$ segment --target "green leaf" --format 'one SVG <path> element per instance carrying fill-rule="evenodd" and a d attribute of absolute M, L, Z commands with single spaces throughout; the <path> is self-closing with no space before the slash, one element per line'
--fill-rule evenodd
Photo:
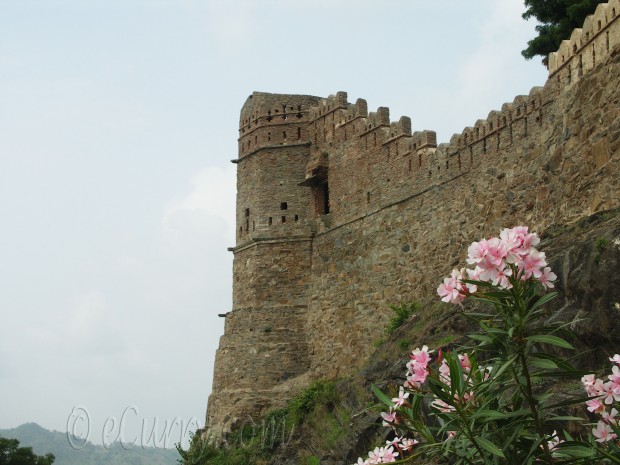
<path fill-rule="evenodd" d="M 534 353 L 529 355 L 531 358 L 549 360 L 556 364 L 558 368 L 560 368 L 566 371 L 576 370 L 569 361 L 564 358 L 559 357 L 551 354 L 545 353 Z"/>
<path fill-rule="evenodd" d="M 547 405 L 543 407 L 545 410 L 550 409 L 554 409 L 567 406 L 579 404 L 583 403 L 590 399 L 590 397 L 586 396 L 584 397 L 574 397 L 564 401 L 555 404 L 549 405 Z"/>
<path fill-rule="evenodd" d="M 557 292 L 553 292 L 542 296 L 541 298 L 537 300 L 535 304 L 530 307 L 529 311 L 531 312 L 543 305 L 549 301 L 557 297 L 558 293 Z"/>
<path fill-rule="evenodd" d="M 549 335 L 545 334 L 539 335 L 534 335 L 526 337 L 526 341 L 527 340 L 531 342 L 536 342 L 548 344 L 568 349 L 575 349 L 572 345 L 563 339 L 556 336 Z"/>
<path fill-rule="evenodd" d="M 493 338 L 487 335 L 477 334 L 472 334 L 474 335 L 469 335 L 469 338 L 475 340 L 482 342 L 488 343 L 493 341 Z"/>
<path fill-rule="evenodd" d="M 547 369 L 557 369 L 558 365 L 554 362 L 552 360 L 542 359 L 534 359 L 529 363 L 533 366 L 538 368 Z"/>
<path fill-rule="evenodd" d="M 533 398 L 539 402 L 543 402 L 550 398 L 554 394 L 550 393 L 543 393 L 541 394 L 535 394 L 534 393 Z"/>
<path fill-rule="evenodd" d="M 503 419 L 507 417 L 504 413 L 494 410 L 481 410 L 477 412 L 476 412 L 473 417 L 487 418 L 494 419 Z"/>
<path fill-rule="evenodd" d="M 580 417 L 572 416 L 554 416 L 550 417 L 550 420 L 557 421 L 583 421 L 584 419 Z"/>
<path fill-rule="evenodd" d="M 394 404 L 393 403 L 390 398 L 381 391 L 378 387 L 373 384 L 371 388 L 374 393 L 379 399 L 382 402 L 388 406 L 392 406 Z"/>
<path fill-rule="evenodd" d="M 560 443 L 554 450 L 555 453 L 560 456 L 581 458 L 590 457 L 594 455 L 594 449 L 585 445 L 581 445 L 578 443 Z"/>
<path fill-rule="evenodd" d="M 547 371 L 537 372 L 535 375 L 539 377 L 550 377 L 561 378 L 559 377 L 566 378 L 572 378 L 576 379 L 581 377 L 586 374 L 589 374 L 586 372 L 578 371 L 574 371 Z"/>
<path fill-rule="evenodd" d="M 514 361 L 517 359 L 517 355 L 515 355 L 512 357 L 507 361 L 497 370 L 493 370 L 491 371 L 491 375 L 493 378 L 497 378 L 506 370 L 513 365 Z"/>
<path fill-rule="evenodd" d="M 480 438 L 475 438 L 475 441 L 483 448 L 489 452 L 500 457 L 505 458 L 505 457 L 501 449 L 498 448 L 498 447 L 488 440 L 484 438 L 478 437 Z"/>

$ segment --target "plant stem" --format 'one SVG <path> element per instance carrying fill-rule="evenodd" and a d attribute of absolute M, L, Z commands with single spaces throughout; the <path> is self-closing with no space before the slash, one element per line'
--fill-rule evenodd
<path fill-rule="evenodd" d="M 554 465 L 554 460 L 549 449 L 548 443 L 547 443 L 543 425 L 542 425 L 538 408 L 538 402 L 534 397 L 531 382 L 531 378 L 523 345 L 520 342 L 519 347 L 519 358 L 521 362 L 522 370 L 522 374 L 526 381 L 526 386 L 521 386 L 521 389 L 527 401 L 534 420 L 536 432 L 542 440 L 541 444 L 548 463 L 550 465 Z"/>

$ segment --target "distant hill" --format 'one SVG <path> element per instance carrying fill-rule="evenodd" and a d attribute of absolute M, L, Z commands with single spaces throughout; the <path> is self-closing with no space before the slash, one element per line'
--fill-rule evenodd
<path fill-rule="evenodd" d="M 155 448 L 144 448 L 137 446 L 125 450 L 120 444 L 115 443 L 108 450 L 104 447 L 87 442 L 84 447 L 78 450 L 73 449 L 69 443 L 66 433 L 47 430 L 35 423 L 28 423 L 12 429 L 0 429 L 0 437 L 20 440 L 20 447 L 32 447 L 35 454 L 40 455 L 51 453 L 56 457 L 54 465 L 176 465 L 179 458 L 178 453 L 174 450 Z"/>

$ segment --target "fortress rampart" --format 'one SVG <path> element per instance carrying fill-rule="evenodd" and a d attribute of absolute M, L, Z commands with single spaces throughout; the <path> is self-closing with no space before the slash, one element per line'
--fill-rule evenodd
<path fill-rule="evenodd" d="M 386 106 L 369 113 L 366 100 L 349 103 L 345 91 L 325 98 L 253 92 L 241 110 L 237 167 L 237 233 L 233 269 L 233 304 L 216 357 L 213 390 L 209 400 L 207 423 L 209 433 L 220 435 L 279 406 L 313 378 L 347 375 L 365 362 L 390 315 L 389 304 L 432 297 L 441 278 L 462 259 L 463 250 L 474 239 L 516 224 L 526 224 L 539 232 L 556 223 L 567 223 L 594 212 L 620 206 L 620 0 L 613 0 L 597 9 L 549 59 L 549 80 L 526 95 L 518 97 L 438 146 L 434 131 L 413 131 L 409 116 L 392 122 Z"/>

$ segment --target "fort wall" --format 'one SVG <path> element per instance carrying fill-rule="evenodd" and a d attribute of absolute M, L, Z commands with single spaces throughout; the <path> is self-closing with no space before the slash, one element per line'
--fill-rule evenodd
<path fill-rule="evenodd" d="M 238 166 L 237 233 L 233 271 L 233 310 L 227 316 L 225 333 L 220 342 L 207 418 L 208 430 L 217 435 L 282 403 L 313 378 L 347 375 L 365 362 L 391 314 L 387 305 L 432 297 L 442 277 L 463 260 L 463 252 L 472 240 L 516 224 L 526 224 L 538 232 L 558 223 L 568 223 L 594 212 L 620 206 L 620 41 L 619 0 L 603 4 L 549 59 L 549 78 L 545 85 L 513 100 L 438 146 L 434 131 L 413 131 L 409 116 L 392 121 L 386 106 L 370 112 L 364 99 L 349 104 L 345 91 L 326 98 L 254 93 L 241 111 Z"/>

